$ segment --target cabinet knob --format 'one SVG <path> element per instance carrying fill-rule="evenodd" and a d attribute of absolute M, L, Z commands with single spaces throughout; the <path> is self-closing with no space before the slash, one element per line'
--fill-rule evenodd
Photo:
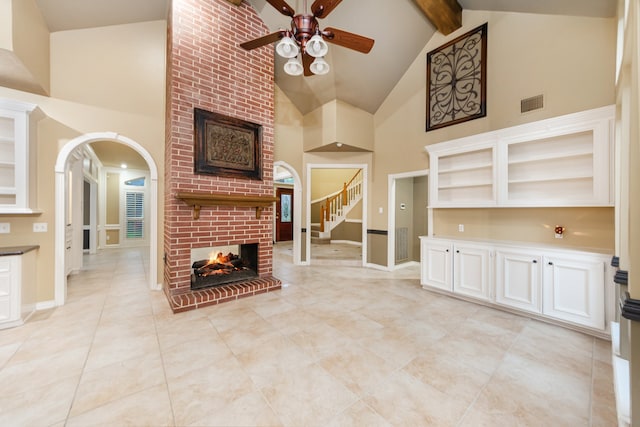
<path fill-rule="evenodd" d="M 537 263 L 537 260 L 534 260 L 531 262 L 536 263 Z"/>
<path fill-rule="evenodd" d="M 456 250 L 456 253 L 460 253 L 460 251 L 458 250 Z"/>
<path fill-rule="evenodd" d="M 553 265 L 553 262 L 549 261 L 548 264 L 549 265 Z"/>
<path fill-rule="evenodd" d="M 446 252 L 449 252 L 449 249 L 446 249 Z"/>

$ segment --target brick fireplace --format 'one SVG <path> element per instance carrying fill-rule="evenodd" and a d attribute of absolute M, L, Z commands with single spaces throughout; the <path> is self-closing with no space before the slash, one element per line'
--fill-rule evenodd
<path fill-rule="evenodd" d="M 173 311 L 180 312 L 274 290 L 280 289 L 280 281 L 272 276 L 273 224 L 273 131 L 274 109 L 273 48 L 269 46 L 249 52 L 242 50 L 238 43 L 265 35 L 269 31 L 250 5 L 243 3 L 237 7 L 226 0 L 173 0 L 168 23 L 167 54 L 167 102 L 165 154 L 164 290 Z M 194 174 L 194 112 L 195 108 L 262 125 L 262 179 Z M 257 277 L 248 280 L 199 289 L 191 289 L 192 261 L 191 255 L 193 249 L 246 244 L 257 244 Z"/>

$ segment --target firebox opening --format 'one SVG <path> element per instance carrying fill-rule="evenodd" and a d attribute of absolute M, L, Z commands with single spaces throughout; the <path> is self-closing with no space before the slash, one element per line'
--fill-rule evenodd
<path fill-rule="evenodd" d="M 258 243 L 249 244 L 233 245 L 192 249 L 191 254 L 192 269 L 191 280 L 191 290 L 223 285 L 230 283 L 249 280 L 258 276 L 257 270 L 258 260 Z"/>

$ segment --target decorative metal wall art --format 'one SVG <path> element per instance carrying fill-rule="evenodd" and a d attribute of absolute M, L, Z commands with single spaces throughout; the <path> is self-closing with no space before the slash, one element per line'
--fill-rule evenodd
<path fill-rule="evenodd" d="M 195 127 L 194 170 L 195 174 L 208 174 L 229 177 L 241 177 L 258 180 L 262 180 L 262 156 L 261 152 L 262 140 L 262 126 L 249 122 L 196 108 L 194 109 Z"/>
<path fill-rule="evenodd" d="M 487 23 L 484 24 L 432 51 L 427 54 L 427 98 L 426 131 L 432 130 L 486 116 L 486 66 L 487 44 Z"/>

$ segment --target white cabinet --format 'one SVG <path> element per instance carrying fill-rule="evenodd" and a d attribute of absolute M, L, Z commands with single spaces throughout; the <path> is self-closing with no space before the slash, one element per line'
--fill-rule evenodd
<path fill-rule="evenodd" d="M 490 284 L 491 274 L 491 257 L 492 251 L 485 246 L 461 243 L 454 245 L 453 264 L 454 268 L 453 277 L 453 289 L 455 293 L 470 296 L 479 299 L 490 299 L 491 295 L 491 288 Z"/>
<path fill-rule="evenodd" d="M 613 206 L 613 131 L 615 108 L 610 106 L 540 121 L 431 145 L 425 147 L 430 157 L 430 185 L 429 204 L 431 208 L 446 207 L 483 207 L 506 206 L 512 207 L 535 206 Z"/>
<path fill-rule="evenodd" d="M 5 99 L 0 99 L 0 213 L 27 214 L 34 213 L 34 208 L 36 204 L 36 180 L 34 176 L 36 169 L 36 153 L 35 142 L 37 121 L 44 117 L 36 105 Z"/>
<path fill-rule="evenodd" d="M 440 289 L 452 291 L 452 255 L 453 247 L 450 241 L 442 241 L 435 239 L 428 239 L 421 237 L 421 284 L 428 285 Z"/>
<path fill-rule="evenodd" d="M 602 254 L 565 249 L 550 248 L 545 246 L 527 246 L 502 242 L 472 242 L 453 239 L 426 237 L 421 238 L 421 283 L 425 289 L 436 289 L 455 295 L 473 298 L 495 306 L 506 307 L 535 316 L 552 319 L 600 331 L 606 331 L 606 316 L 613 317 L 613 295 L 605 290 L 605 269 L 610 256 Z"/>
<path fill-rule="evenodd" d="M 491 287 L 490 283 L 491 275 L 491 251 L 480 245 L 462 242 L 453 242 L 449 240 L 442 239 L 421 237 L 421 283 L 424 285 L 481 299 L 489 299 Z"/>
<path fill-rule="evenodd" d="M 37 245 L 29 247 L 0 248 L 0 329 L 21 325 L 27 317 L 35 311 L 36 297 L 36 282 L 35 274 Z"/>
<path fill-rule="evenodd" d="M 560 254 L 544 256 L 544 292 L 543 313 L 552 317 L 578 324 L 600 329 L 605 329 L 604 285 L 605 281 L 604 276 L 605 266 L 603 260 L 584 256 L 572 256 Z"/>
<path fill-rule="evenodd" d="M 542 309 L 542 255 L 535 253 L 508 248 L 496 249 L 496 288 L 495 301 L 499 304 L 535 313 L 541 313 Z"/>

